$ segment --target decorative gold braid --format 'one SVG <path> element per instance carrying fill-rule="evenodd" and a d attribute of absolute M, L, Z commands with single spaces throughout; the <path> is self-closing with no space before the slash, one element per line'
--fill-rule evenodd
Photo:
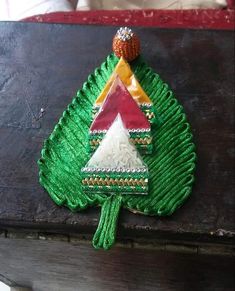
<path fill-rule="evenodd" d="M 147 186 L 147 182 L 142 178 L 138 179 L 139 178 L 124 178 L 126 179 L 120 178 L 107 178 L 109 177 L 103 178 L 91 177 L 89 178 L 85 178 L 82 180 L 82 184 L 84 185 L 103 186 Z"/>
<path fill-rule="evenodd" d="M 152 140 L 152 137 L 147 137 L 143 138 L 130 138 L 130 141 L 135 144 L 146 145 L 151 144 Z"/>

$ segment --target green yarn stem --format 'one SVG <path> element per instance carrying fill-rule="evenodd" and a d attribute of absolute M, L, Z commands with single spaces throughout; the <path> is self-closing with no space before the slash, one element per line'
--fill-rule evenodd
<path fill-rule="evenodd" d="M 93 245 L 96 249 L 103 248 L 107 250 L 111 248 L 115 241 L 117 224 L 118 217 L 120 209 L 122 202 L 122 196 L 113 194 L 114 195 L 112 195 L 106 199 L 102 206 L 101 213 L 101 214 L 98 227 L 93 238 Z"/>

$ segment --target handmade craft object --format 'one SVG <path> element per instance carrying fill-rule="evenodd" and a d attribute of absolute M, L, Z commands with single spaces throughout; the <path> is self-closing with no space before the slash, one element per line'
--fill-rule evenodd
<path fill-rule="evenodd" d="M 90 206 L 101 206 L 101 214 L 99 224 L 93 239 L 93 247 L 108 249 L 114 245 L 119 211 L 123 207 L 131 211 L 149 215 L 163 216 L 170 215 L 181 206 L 191 193 L 194 176 L 196 155 L 190 127 L 183 109 L 168 86 L 160 78 L 144 61 L 139 55 L 140 49 L 140 44 L 136 35 L 129 28 L 121 28 L 116 34 L 113 41 L 113 51 L 95 72 L 88 77 L 82 88 L 65 111 L 49 137 L 44 144 L 39 162 L 39 175 L 41 184 L 48 192 L 55 203 L 69 207 L 73 211 L 83 210 Z M 136 141 L 133 135 L 138 135 L 137 139 L 148 139 L 147 143 Z M 88 144 L 92 147 L 93 151 L 89 151 Z M 95 107 L 95 117 L 92 112 Z M 158 118 L 156 123 L 155 114 Z"/>

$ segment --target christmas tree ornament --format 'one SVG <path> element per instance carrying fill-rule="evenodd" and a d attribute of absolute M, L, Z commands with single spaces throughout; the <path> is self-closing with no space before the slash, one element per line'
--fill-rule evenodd
<path fill-rule="evenodd" d="M 131 141 L 134 143 L 140 152 L 150 154 L 152 151 L 152 146 L 151 127 L 149 122 L 146 117 L 128 91 L 117 74 L 114 80 L 105 100 L 96 116 L 93 121 L 90 128 L 90 146 L 92 150 L 96 149 L 105 134 L 111 125 L 118 114 L 120 114 L 125 126 L 129 133 Z"/>
<path fill-rule="evenodd" d="M 101 213 L 99 223 L 93 239 L 93 247 L 108 249 L 115 243 L 116 232 L 119 212 L 122 207 L 134 212 L 145 215 L 166 216 L 173 214 L 191 194 L 196 160 L 195 147 L 192 141 L 192 133 L 183 108 L 167 85 L 144 61 L 139 55 L 139 43 L 134 33 L 130 29 L 124 28 L 118 31 L 113 40 L 113 51 L 94 73 L 90 75 L 71 103 L 65 111 L 49 137 L 45 142 L 38 162 L 40 183 L 47 191 L 56 204 L 66 206 L 73 211 L 81 211 L 89 207 L 101 206 Z M 152 117 L 148 119 L 145 103 L 149 109 L 149 113 L 156 113 L 160 122 L 154 124 Z M 97 106 L 96 116 L 91 113 Z M 93 147 L 93 151 L 88 150 L 88 144 Z M 140 142 L 135 142 L 134 134 Z M 145 145 L 145 137 L 148 141 Z"/>

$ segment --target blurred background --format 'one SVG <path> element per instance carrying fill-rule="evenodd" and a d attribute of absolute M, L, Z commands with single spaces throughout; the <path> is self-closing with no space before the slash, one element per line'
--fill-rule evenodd
<path fill-rule="evenodd" d="M 66 12 L 86 10 L 112 10 L 143 9 L 160 9 L 164 10 L 195 9 L 224 9 L 234 7 L 234 0 L 78 0 L 29 0 L 0 0 L 0 20 L 20 20 L 35 15 L 57 12 Z"/>

